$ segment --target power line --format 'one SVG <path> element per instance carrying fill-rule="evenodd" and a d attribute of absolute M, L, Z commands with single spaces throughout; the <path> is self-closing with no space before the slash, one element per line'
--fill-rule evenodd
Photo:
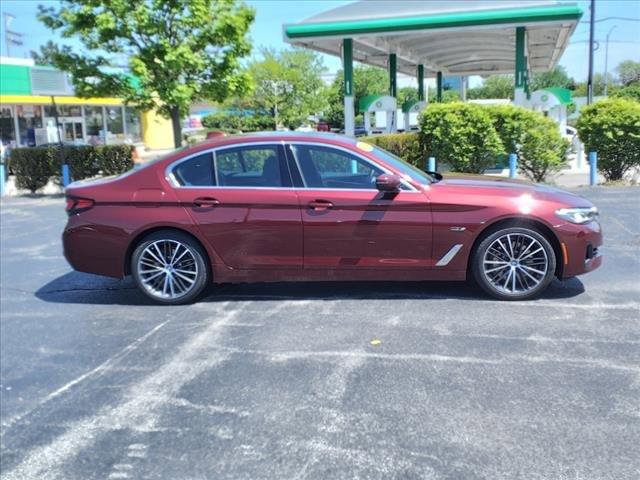
<path fill-rule="evenodd" d="M 594 23 L 598 23 L 610 20 L 618 20 L 627 21 L 640 22 L 640 18 L 622 17 L 605 17 L 605 18 L 594 20 Z M 585 24 L 589 24 L 591 22 L 587 20 L 588 21 L 580 21 L 579 23 Z"/>

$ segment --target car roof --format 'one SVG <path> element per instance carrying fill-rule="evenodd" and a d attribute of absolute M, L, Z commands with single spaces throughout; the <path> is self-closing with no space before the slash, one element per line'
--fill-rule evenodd
<path fill-rule="evenodd" d="M 205 140 L 190 147 L 184 148 L 174 152 L 170 156 L 172 159 L 182 157 L 212 148 L 235 145 L 239 145 L 258 142 L 269 141 L 277 142 L 282 141 L 298 141 L 317 142 L 331 144 L 341 146 L 354 146 L 357 142 L 354 138 L 332 133 L 314 132 L 254 132 L 249 133 L 217 137 Z"/>

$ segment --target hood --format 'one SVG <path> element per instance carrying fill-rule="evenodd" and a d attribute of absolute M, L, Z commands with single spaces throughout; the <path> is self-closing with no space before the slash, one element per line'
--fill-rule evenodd
<path fill-rule="evenodd" d="M 574 207 L 589 207 L 593 204 L 586 199 L 575 194 L 558 188 L 543 184 L 537 184 L 529 181 L 502 177 L 496 177 L 485 175 L 477 175 L 467 174 L 463 175 L 451 174 L 446 174 L 443 179 L 437 183 L 450 187 L 475 188 L 487 190 L 504 190 L 506 195 L 519 195 L 527 193 L 533 197 L 541 200 L 552 201 Z"/>

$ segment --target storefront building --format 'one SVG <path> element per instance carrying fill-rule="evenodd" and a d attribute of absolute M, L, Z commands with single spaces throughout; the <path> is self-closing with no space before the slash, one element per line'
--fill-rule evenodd
<path fill-rule="evenodd" d="M 143 144 L 150 149 L 173 148 L 173 140 L 171 122 L 152 111 L 142 112 L 124 104 L 120 98 L 81 98 L 74 96 L 73 86 L 68 74 L 50 67 L 35 66 L 32 60 L 8 58 L 3 57 L 0 61 L 0 140 L 6 145 L 25 147 L 57 143 L 59 138 L 65 143 L 82 145 Z M 56 128 L 56 109 L 57 111 L 59 137 Z"/>

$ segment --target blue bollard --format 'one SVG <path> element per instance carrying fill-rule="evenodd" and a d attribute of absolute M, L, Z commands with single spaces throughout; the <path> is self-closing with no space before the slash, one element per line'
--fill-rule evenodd
<path fill-rule="evenodd" d="M 63 186 L 66 188 L 71 182 L 69 166 L 68 164 L 62 164 L 62 176 Z"/>
<path fill-rule="evenodd" d="M 594 186 L 597 185 L 597 172 L 598 174 L 597 165 L 597 152 L 589 152 L 588 156 L 589 160 L 590 172 L 590 186 Z"/>
<path fill-rule="evenodd" d="M 4 163 L 0 163 L 0 196 L 4 196 L 5 190 L 5 184 L 6 178 L 5 167 Z"/>
<path fill-rule="evenodd" d="M 428 157 L 427 171 L 434 172 L 436 171 L 436 162 L 435 157 Z"/>
<path fill-rule="evenodd" d="M 514 153 L 510 153 L 508 159 L 509 157 L 509 178 L 515 178 L 516 176 L 517 162 L 517 155 Z"/>

